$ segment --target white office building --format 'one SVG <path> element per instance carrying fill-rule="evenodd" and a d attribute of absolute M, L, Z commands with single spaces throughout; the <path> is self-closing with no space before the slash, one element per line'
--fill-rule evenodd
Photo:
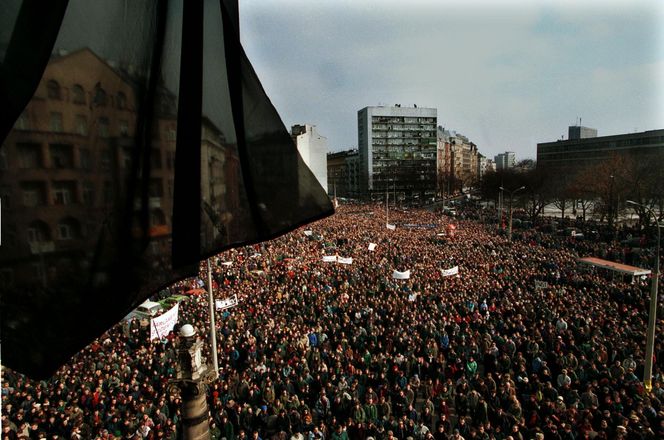
<path fill-rule="evenodd" d="M 316 126 L 308 124 L 303 125 L 293 125 L 291 129 L 291 135 L 297 146 L 298 151 L 303 160 L 315 176 L 322 188 L 327 189 L 327 148 L 328 150 L 327 138 L 320 135 L 317 131 Z"/>

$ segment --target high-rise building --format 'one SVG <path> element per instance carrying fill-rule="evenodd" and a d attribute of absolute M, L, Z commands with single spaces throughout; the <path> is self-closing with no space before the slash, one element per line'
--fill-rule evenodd
<path fill-rule="evenodd" d="M 494 159 L 496 166 L 496 170 L 504 170 L 515 167 L 516 162 L 515 153 L 510 151 L 506 151 L 495 156 Z"/>
<path fill-rule="evenodd" d="M 363 197 L 380 198 L 389 190 L 390 194 L 397 194 L 398 197 L 410 200 L 421 200 L 435 196 L 436 190 L 437 146 L 437 110 L 433 108 L 402 107 L 398 104 L 392 107 L 382 106 L 366 107 L 358 111 L 358 143 L 361 172 L 360 177 L 360 190 Z"/>

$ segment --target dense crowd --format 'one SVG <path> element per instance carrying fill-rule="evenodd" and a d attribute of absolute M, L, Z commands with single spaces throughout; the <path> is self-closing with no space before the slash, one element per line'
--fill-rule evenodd
<path fill-rule="evenodd" d="M 222 299 L 237 293 L 240 305 L 217 315 L 220 378 L 208 386 L 209 425 L 213 439 L 437 439 L 664 439 L 663 337 L 657 332 L 654 389 L 648 393 L 642 383 L 650 279 L 618 280 L 579 268 L 575 260 L 600 244 L 574 241 L 531 230 L 519 230 L 511 244 L 490 225 L 419 210 L 389 212 L 397 230 L 386 230 L 384 205 L 343 205 L 334 216 L 301 229 L 273 241 L 224 253 L 213 259 L 215 295 Z M 168 384 L 176 376 L 174 336 L 149 342 L 146 328 L 138 322 L 115 326 L 70 361 L 48 381 L 35 382 L 4 368 L 2 382 L 2 439 L 178 439 L 183 431 L 179 397 Z M 207 336 L 208 304 L 202 295 L 181 302 L 179 324 L 192 323 L 200 335 Z M 352 265 L 321 261 L 326 254 L 353 258 Z M 171 287 L 173 293 L 190 289 L 191 279 Z M 394 271 L 410 272 L 410 279 L 393 279 Z M 458 276 L 443 276 L 443 270 L 459 266 Z M 445 233 L 452 221 L 457 228 L 453 237 Z"/>

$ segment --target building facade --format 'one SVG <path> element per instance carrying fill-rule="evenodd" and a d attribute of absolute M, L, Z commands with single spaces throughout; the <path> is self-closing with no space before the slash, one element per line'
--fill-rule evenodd
<path fill-rule="evenodd" d="M 598 133 L 597 129 L 587 127 L 579 126 L 568 126 L 568 140 L 575 140 L 589 138 L 596 138 Z"/>
<path fill-rule="evenodd" d="M 354 149 L 327 154 L 328 194 L 332 196 L 336 195 L 340 197 L 356 199 L 360 197 L 360 170 L 359 151 Z"/>
<path fill-rule="evenodd" d="M 293 125 L 291 128 L 291 135 L 303 160 L 315 176 L 322 188 L 327 188 L 327 170 L 326 159 L 328 146 L 326 138 L 320 135 L 314 125 L 304 124 L 306 125 Z"/>
<path fill-rule="evenodd" d="M 650 157 L 664 153 L 664 129 L 608 136 L 563 140 L 537 144 L 537 167 L 550 170 L 573 172 L 591 166 L 608 159 L 614 154 L 626 154 L 633 155 L 640 160 L 646 160 Z"/>
<path fill-rule="evenodd" d="M 358 111 L 358 141 L 360 169 L 360 192 L 364 198 L 382 199 L 387 191 L 403 199 L 414 200 L 435 197 L 437 184 L 437 110 L 432 108 L 404 107 L 397 105 L 392 107 L 382 106 L 366 107 Z"/>
<path fill-rule="evenodd" d="M 496 170 L 506 170 L 514 167 L 516 163 L 516 158 L 515 153 L 510 151 L 506 151 L 495 156 L 494 159 L 496 166 Z"/>

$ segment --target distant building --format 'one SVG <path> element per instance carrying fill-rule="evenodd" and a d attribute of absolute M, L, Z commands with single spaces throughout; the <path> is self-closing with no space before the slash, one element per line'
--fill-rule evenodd
<path fill-rule="evenodd" d="M 360 192 L 364 198 L 382 198 L 387 190 L 391 193 L 395 193 L 401 198 L 422 200 L 436 195 L 437 140 L 437 110 L 433 108 L 403 107 L 396 105 L 392 107 L 378 106 L 366 107 L 358 111 L 358 142 L 361 173 L 360 178 Z"/>
<path fill-rule="evenodd" d="M 327 158 L 328 193 L 331 197 L 336 193 L 337 197 L 358 198 L 361 196 L 360 191 L 360 170 L 359 151 L 355 149 L 332 153 L 328 153 Z"/>
<path fill-rule="evenodd" d="M 516 162 L 516 158 L 515 153 L 510 151 L 506 151 L 495 156 L 494 159 L 496 166 L 496 170 L 506 170 L 515 166 Z"/>
<path fill-rule="evenodd" d="M 591 166 L 609 158 L 615 154 L 628 154 L 640 160 L 647 160 L 657 154 L 664 154 L 664 129 L 608 136 L 563 140 L 541 143 L 537 144 L 537 167 L 551 170 L 564 171 L 570 173 Z"/>
<path fill-rule="evenodd" d="M 598 133 L 597 129 L 587 127 L 579 126 L 568 126 L 568 136 L 569 140 L 574 140 L 590 138 L 596 138 Z"/>
<path fill-rule="evenodd" d="M 306 125 L 293 125 L 291 128 L 291 135 L 303 160 L 315 176 L 322 188 L 327 188 L 327 173 L 326 158 L 328 145 L 327 144 L 327 138 L 320 135 L 314 125 L 304 124 Z"/>

